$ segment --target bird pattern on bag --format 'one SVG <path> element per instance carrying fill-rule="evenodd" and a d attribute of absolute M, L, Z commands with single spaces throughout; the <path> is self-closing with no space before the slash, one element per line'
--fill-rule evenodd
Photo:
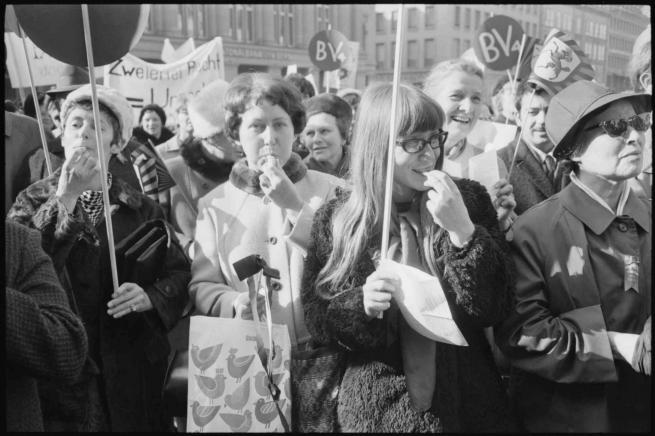
<path fill-rule="evenodd" d="M 191 406 L 192 410 L 192 417 L 195 424 L 199 427 L 201 432 L 208 423 L 212 421 L 222 406 L 201 406 L 198 401 L 194 401 Z"/>
<path fill-rule="evenodd" d="M 191 356 L 193 364 L 200 370 L 201 374 L 213 364 L 215 363 L 219 356 L 223 345 L 223 343 L 201 349 L 200 349 L 198 345 L 191 345 Z"/>
<path fill-rule="evenodd" d="M 271 394 L 269 387 L 269 381 L 267 375 L 265 371 L 259 371 L 255 376 L 255 390 L 257 394 L 268 399 Z M 281 373 L 272 375 L 272 380 L 275 385 L 278 386 L 284 375 L 284 373 Z"/>
<path fill-rule="evenodd" d="M 200 375 L 194 375 L 198 386 L 202 393 L 206 395 L 210 400 L 213 405 L 213 400 L 223 395 L 226 386 L 225 382 L 226 378 L 223 374 L 223 368 L 216 368 L 216 376 L 212 378 Z"/>
<path fill-rule="evenodd" d="M 263 398 L 259 398 L 255 404 L 255 417 L 260 423 L 265 424 L 265 428 L 268 429 L 271 423 L 278 415 L 278 405 L 281 410 L 286 402 L 286 399 L 283 399 L 277 402 L 273 401 L 266 402 Z"/>
<path fill-rule="evenodd" d="M 244 433 L 249 431 L 252 425 L 252 412 L 247 409 L 243 415 L 238 414 L 224 413 L 219 414 L 223 420 L 230 428 L 232 432 L 239 433 Z"/>
<path fill-rule="evenodd" d="M 233 348 L 229 350 L 229 356 L 227 357 L 228 371 L 229 375 L 236 379 L 237 382 L 240 382 L 245 373 L 247 372 L 255 357 L 255 355 L 240 356 L 238 357 L 236 356 L 237 348 Z"/>
<path fill-rule="evenodd" d="M 241 412 L 243 408 L 246 404 L 249 398 L 250 394 L 250 378 L 247 378 L 244 382 L 235 389 L 232 393 L 225 396 L 225 404 L 234 410 Z"/>

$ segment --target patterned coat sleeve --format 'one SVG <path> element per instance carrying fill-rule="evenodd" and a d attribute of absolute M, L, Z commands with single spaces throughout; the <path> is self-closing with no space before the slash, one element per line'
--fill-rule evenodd
<path fill-rule="evenodd" d="M 65 382 L 73 382 L 81 372 L 87 353 L 87 337 L 80 318 L 71 311 L 66 295 L 60 285 L 50 259 L 40 246 L 39 234 L 15 223 L 7 222 L 5 226 L 6 240 L 6 341 L 7 363 L 10 367 L 17 367 L 35 377 L 55 379 Z"/>
<path fill-rule="evenodd" d="M 325 298 L 321 294 L 329 295 L 331 291 L 327 285 L 315 286 L 316 278 L 326 262 L 332 249 L 331 217 L 337 202 L 333 200 L 318 210 L 312 227 L 311 236 L 303 273 L 302 300 L 307 327 L 315 341 L 324 344 L 338 344 L 345 348 L 356 350 L 372 350 L 385 345 L 386 335 L 384 320 L 374 319 L 369 321 L 364 313 L 362 285 L 369 274 L 374 270 L 371 262 L 369 271 L 363 273 L 361 265 L 357 267 L 352 287 L 338 290 L 335 297 Z"/>

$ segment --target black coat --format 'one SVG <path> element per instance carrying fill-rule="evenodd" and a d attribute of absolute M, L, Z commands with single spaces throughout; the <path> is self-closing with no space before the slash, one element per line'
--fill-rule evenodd
<path fill-rule="evenodd" d="M 75 388 L 44 384 L 41 388 L 46 428 L 50 419 L 54 428 L 72 428 L 76 425 L 88 424 L 89 400 L 88 386 L 94 382 L 94 377 L 99 371 L 100 383 L 100 397 L 106 401 L 112 431 L 145 431 L 162 429 L 162 414 L 160 400 L 161 388 L 164 378 L 169 350 L 166 334 L 178 320 L 188 299 L 187 286 L 190 279 L 188 264 L 181 251 L 170 249 L 167 255 L 163 276 L 145 289 L 154 307 L 153 311 L 130 314 L 116 320 L 105 312 L 113 291 L 104 216 L 95 228 L 78 202 L 72 215 L 67 214 L 63 206 L 55 197 L 60 170 L 50 177 L 37 182 L 21 192 L 9 213 L 8 218 L 41 230 L 43 246 L 52 259 L 56 269 L 62 273 L 61 279 L 72 291 L 78 311 L 84 321 L 89 341 L 90 362 Z M 112 216 L 114 239 L 118 243 L 146 221 L 162 217 L 161 210 L 154 202 L 115 177 L 109 192 L 113 211 Z"/>
<path fill-rule="evenodd" d="M 73 383 L 79 376 L 87 355 L 87 339 L 81 319 L 71 311 L 66 295 L 59 282 L 51 261 L 42 248 L 39 233 L 24 226 L 6 220 L 5 225 L 5 253 L 6 341 L 6 430 L 10 432 L 17 431 L 43 431 L 43 421 L 36 380 L 56 379 L 64 383 Z"/>
<path fill-rule="evenodd" d="M 323 206 L 316 214 L 304 270 L 302 298 L 306 323 L 315 343 L 348 348 L 346 373 L 339 393 L 338 417 L 341 428 L 362 432 L 435 432 L 443 430 L 449 432 L 509 431 L 517 429 L 483 329 L 504 320 L 510 309 L 512 269 L 503 237 L 498 228 L 495 211 L 488 195 L 480 184 L 467 180 L 456 181 L 475 227 L 473 238 L 467 248 L 459 249 L 453 246 L 446 232 L 442 232 L 434 246 L 438 267 L 444 274 L 440 279 L 455 321 L 469 343 L 467 348 L 437 342 L 437 383 L 432 410 L 421 414 L 411 409 L 402 366 L 402 358 L 398 338 L 387 339 L 389 317 L 368 321 L 364 313 L 362 287 L 368 277 L 375 269 L 373 261 L 367 253 L 354 266 L 354 274 L 348 281 L 346 292 L 330 300 L 321 299 L 315 288 L 315 279 L 327 260 L 332 249 L 331 219 L 337 205 L 346 199 L 338 198 Z M 379 243 L 371 241 L 371 248 Z"/>

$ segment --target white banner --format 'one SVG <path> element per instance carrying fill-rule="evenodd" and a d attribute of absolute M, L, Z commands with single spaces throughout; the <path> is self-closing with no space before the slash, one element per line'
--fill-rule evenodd
<path fill-rule="evenodd" d="M 135 56 L 128 54 L 112 64 L 105 66 L 104 77 L 105 85 L 118 90 L 128 99 L 137 117 L 142 107 L 148 104 L 156 104 L 164 108 L 167 113 L 171 113 L 171 108 L 178 95 L 185 94 L 192 97 L 208 84 L 218 78 L 224 78 L 224 61 L 222 40 L 219 36 L 199 47 L 194 51 L 176 62 L 167 64 L 157 64 L 149 63 Z"/>
<path fill-rule="evenodd" d="M 162 49 L 161 60 L 166 63 L 173 63 L 183 58 L 191 53 L 196 50 L 194 39 L 190 37 L 181 45 L 176 49 L 173 47 L 169 39 L 165 38 Z"/>
<path fill-rule="evenodd" d="M 28 38 L 26 38 L 27 52 L 29 57 L 35 86 L 40 86 L 55 85 L 62 74 L 68 65 L 55 59 L 44 52 L 40 49 Z M 7 53 L 6 64 L 12 88 L 30 87 L 29 74 L 25 57 L 25 52 L 22 40 L 15 32 L 5 32 L 4 37 Z M 97 67 L 95 73 L 98 75 L 102 74 L 102 67 Z"/>

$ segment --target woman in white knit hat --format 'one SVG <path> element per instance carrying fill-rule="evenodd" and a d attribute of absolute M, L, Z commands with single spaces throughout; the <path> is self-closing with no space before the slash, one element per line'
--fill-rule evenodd
<path fill-rule="evenodd" d="M 170 191 L 170 202 L 171 206 L 170 221 L 176 230 L 187 255 L 193 260 L 193 240 L 197 215 L 197 205 L 200 198 L 228 179 L 233 163 L 242 157 L 241 149 L 225 135 L 225 112 L 223 108 L 224 96 L 229 84 L 221 79 L 217 79 L 202 89 L 187 105 L 188 117 L 194 132 L 194 140 L 182 144 L 179 156 L 166 160 L 165 163 L 176 183 Z"/>
<path fill-rule="evenodd" d="M 173 234 L 164 262 L 163 273 L 150 285 L 142 287 L 135 283 L 123 282 L 117 291 L 113 292 L 108 252 L 101 184 L 101 177 L 107 177 L 114 240 L 118 243 L 146 221 L 163 217 L 163 213 L 156 203 L 111 174 L 101 174 L 98 160 L 103 158 L 106 164 L 112 155 L 119 153 L 131 135 L 132 111 L 126 99 L 113 89 L 97 86 L 103 155 L 99 155 L 96 145 L 96 126 L 92 106 L 90 85 L 85 85 L 68 95 L 62 107 L 62 142 L 66 159 L 62 167 L 50 176 L 34 183 L 20 193 L 8 214 L 9 219 L 41 231 L 44 249 L 50 255 L 71 300 L 71 305 L 83 321 L 89 341 L 89 357 L 80 377 L 71 385 L 64 385 L 54 380 L 40 384 L 45 431 L 162 431 L 165 426 L 160 400 L 169 349 L 166 334 L 178 320 L 187 301 L 186 287 L 190 278 L 188 261 L 184 257 Z"/>

